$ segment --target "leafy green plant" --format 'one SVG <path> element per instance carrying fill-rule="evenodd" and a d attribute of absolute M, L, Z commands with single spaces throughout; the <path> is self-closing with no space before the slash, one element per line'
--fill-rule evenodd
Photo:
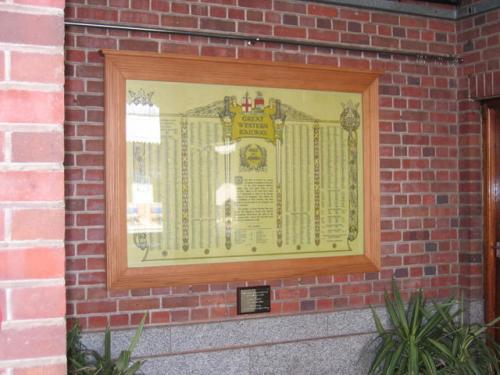
<path fill-rule="evenodd" d="M 67 366 L 69 375 L 74 375 L 78 374 L 80 370 L 86 366 L 86 358 L 85 349 L 81 341 L 81 329 L 78 321 L 75 321 L 67 332 L 66 338 L 67 348 Z"/>
<path fill-rule="evenodd" d="M 438 339 L 442 333 L 440 327 L 444 322 L 440 313 L 429 316 L 426 310 L 426 300 L 421 291 L 411 296 L 407 309 L 405 310 L 404 303 L 394 280 L 392 286 L 392 298 L 386 291 L 384 296 L 387 310 L 392 328 L 387 329 L 383 327 L 382 323 L 376 312 L 372 309 L 376 326 L 379 336 L 379 344 L 376 351 L 376 355 L 368 373 L 381 375 L 400 374 L 416 375 L 428 370 L 430 374 L 435 370 L 430 339 Z M 451 310 L 451 303 L 443 304 L 443 311 Z"/>
<path fill-rule="evenodd" d="M 451 299 L 441 302 L 428 304 L 421 290 L 411 295 L 410 300 L 406 309 L 400 293 L 394 280 L 391 297 L 386 291 L 384 297 L 390 324 L 389 328 L 384 327 L 377 313 L 372 309 L 378 336 L 376 340 L 376 353 L 369 370 L 369 374 L 376 375 L 416 375 L 420 374 L 439 375 L 482 375 L 495 374 L 498 369 L 499 351 L 497 344 L 487 345 L 487 328 L 496 324 L 497 320 L 486 325 L 477 324 L 471 325 L 466 323 L 464 318 L 463 303 L 457 308 L 457 300 Z"/>
<path fill-rule="evenodd" d="M 68 332 L 68 338 L 71 333 L 71 341 L 67 339 L 68 349 L 67 353 L 68 357 L 68 364 L 72 363 L 70 373 L 70 365 L 68 365 L 68 373 L 72 375 L 136 375 L 145 361 L 137 361 L 131 364 L 131 356 L 137 345 L 143 330 L 146 316 L 145 314 L 136 330 L 135 334 L 126 350 L 122 350 L 117 358 L 112 358 L 111 351 L 111 331 L 109 326 L 106 327 L 104 338 L 104 351 L 103 355 L 94 350 L 89 350 L 82 345 L 79 326 L 73 331 Z"/>
<path fill-rule="evenodd" d="M 440 374 L 451 375 L 469 375 L 500 374 L 499 360 L 500 356 L 500 348 L 493 339 L 487 333 L 488 328 L 493 326 L 500 320 L 500 316 L 488 324 L 466 324 L 465 319 L 463 305 L 463 301 L 461 301 L 460 308 L 455 316 L 451 316 L 442 311 L 441 306 L 436 304 L 435 308 L 443 317 L 446 323 L 443 327 L 444 334 L 441 341 L 431 340 L 432 344 L 434 345 L 436 357 L 441 366 Z"/>

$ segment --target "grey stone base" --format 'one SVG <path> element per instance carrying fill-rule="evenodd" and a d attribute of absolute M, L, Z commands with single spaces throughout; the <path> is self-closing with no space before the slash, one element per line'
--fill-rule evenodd
<path fill-rule="evenodd" d="M 372 357 L 372 347 L 369 342 L 374 338 L 375 327 L 370 309 L 251 319 L 232 320 L 223 322 L 146 327 L 133 357 L 144 359 L 143 373 L 149 375 L 218 374 L 258 375 L 285 374 L 290 375 L 317 374 L 358 375 L 366 373 Z M 112 332 L 112 352 L 116 357 L 121 349 L 126 349 L 135 330 L 121 330 Z M 83 343 L 89 348 L 102 350 L 103 333 L 83 333 Z M 467 309 L 470 321 L 482 321 L 483 301 L 478 301 L 468 302 Z M 377 312 L 386 325 L 387 317 L 384 308 L 378 308 Z"/>
<path fill-rule="evenodd" d="M 371 356 L 362 356 L 363 349 L 374 335 L 370 334 L 365 334 L 338 338 L 322 339 L 248 348 L 162 357 L 148 360 L 143 367 L 144 374 L 204 375 L 209 374 L 217 375 L 228 374 L 294 375 L 315 374 L 335 374 L 339 375 L 360 374 L 366 373 Z"/>

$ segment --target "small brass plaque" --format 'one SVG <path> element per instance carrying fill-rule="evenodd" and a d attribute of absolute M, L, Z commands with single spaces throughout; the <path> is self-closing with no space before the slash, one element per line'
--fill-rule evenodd
<path fill-rule="evenodd" d="M 266 286 L 244 287 L 237 288 L 237 315 L 243 314 L 262 313 L 271 312 L 270 295 L 270 286 Z"/>

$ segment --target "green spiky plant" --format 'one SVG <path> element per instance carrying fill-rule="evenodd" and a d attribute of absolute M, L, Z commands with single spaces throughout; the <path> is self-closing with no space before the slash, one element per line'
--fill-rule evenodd
<path fill-rule="evenodd" d="M 457 308 L 457 300 L 451 299 L 437 303 L 428 304 L 421 290 L 411 295 L 410 300 L 406 308 L 397 285 L 393 279 L 392 286 L 392 296 L 385 292 L 384 298 L 390 323 L 390 328 L 385 328 L 376 312 L 372 309 L 376 327 L 378 332 L 376 352 L 369 371 L 373 375 L 417 375 L 421 374 L 438 375 L 484 375 L 495 374 L 498 370 L 499 350 L 496 344 L 489 346 L 485 343 L 488 328 L 496 324 L 497 320 L 485 325 L 478 324 L 472 325 L 465 323 L 464 317 L 463 304 Z"/>
<path fill-rule="evenodd" d="M 379 341 L 375 357 L 368 373 L 375 375 L 382 375 L 401 374 L 416 375 L 424 373 L 428 370 L 430 374 L 435 368 L 430 339 L 438 339 L 441 335 L 441 327 L 444 322 L 440 314 L 428 316 L 425 298 L 422 291 L 412 295 L 406 309 L 395 281 L 392 282 L 392 298 L 386 291 L 384 296 L 391 327 L 387 329 L 383 327 L 381 321 L 376 312 L 372 309 L 377 330 Z M 452 304 L 448 302 L 443 304 L 443 311 L 450 311 Z"/>
<path fill-rule="evenodd" d="M 126 350 L 121 351 L 118 358 L 112 358 L 111 353 L 111 331 L 109 326 L 106 327 L 104 338 L 104 352 L 102 356 L 98 351 L 86 349 L 80 342 L 80 330 L 78 326 L 68 332 L 67 348 L 68 368 L 68 374 L 75 375 L 133 375 L 138 373 L 144 361 L 138 361 L 131 363 L 131 357 L 133 352 L 137 345 L 143 330 L 146 317 L 145 314 L 136 330 L 135 334 Z M 69 339 L 71 331 L 71 340 Z"/>
<path fill-rule="evenodd" d="M 488 329 L 496 325 L 500 318 L 498 317 L 488 324 L 468 324 L 465 320 L 463 304 L 463 299 L 458 310 L 452 317 L 444 312 L 439 304 L 435 304 L 435 310 L 440 313 L 445 321 L 443 328 L 443 335 L 440 341 L 434 340 L 430 340 L 434 347 L 437 361 L 440 365 L 440 369 L 439 374 L 450 375 L 473 375 L 500 374 L 499 360 L 500 356 L 500 348 L 493 338 L 487 332 Z"/>
<path fill-rule="evenodd" d="M 68 375 L 75 375 L 81 373 L 81 369 L 85 367 L 87 362 L 86 358 L 85 349 L 81 341 L 81 329 L 78 321 L 75 321 L 67 332 L 66 338 L 67 354 L 66 352 Z"/>
<path fill-rule="evenodd" d="M 106 327 L 104 338 L 104 354 L 102 355 L 93 350 L 88 352 L 92 358 L 90 365 L 85 368 L 93 375 L 133 375 L 137 373 L 142 365 L 144 361 L 137 361 L 131 364 L 131 355 L 135 348 L 142 333 L 146 316 L 146 314 L 142 319 L 131 341 L 127 350 L 121 351 L 117 359 L 113 359 L 111 355 L 111 331 L 109 326 Z"/>

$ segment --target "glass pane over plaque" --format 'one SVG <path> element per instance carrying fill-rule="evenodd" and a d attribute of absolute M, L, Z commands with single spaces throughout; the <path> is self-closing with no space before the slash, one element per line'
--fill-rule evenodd
<path fill-rule="evenodd" d="M 128 80 L 126 113 L 127 177 L 127 217 L 128 267 L 138 267 L 280 259 L 289 259 L 362 254 L 364 246 L 363 213 L 363 166 L 361 94 L 355 93 L 255 87 Z"/>

